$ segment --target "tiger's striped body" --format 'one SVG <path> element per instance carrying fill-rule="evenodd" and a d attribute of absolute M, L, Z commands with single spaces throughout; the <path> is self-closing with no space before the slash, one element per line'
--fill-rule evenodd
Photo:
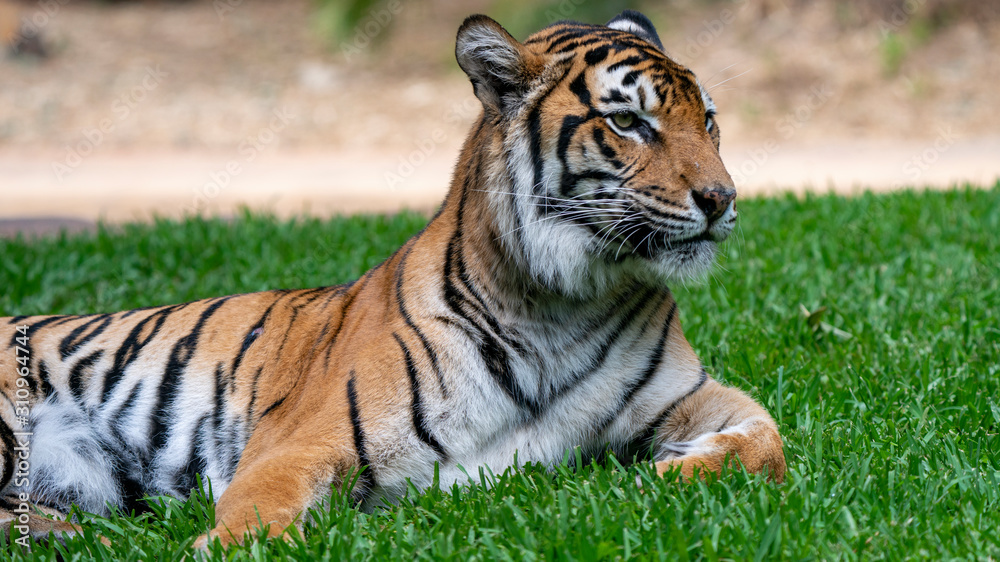
<path fill-rule="evenodd" d="M 710 266 L 716 242 L 728 234 L 735 220 L 734 191 L 718 156 L 714 107 L 691 73 L 665 57 L 648 19 L 628 11 L 605 27 L 565 23 L 546 28 L 521 45 L 490 19 L 474 15 L 459 30 L 457 54 L 484 105 L 484 113 L 465 144 L 447 201 L 427 227 L 385 262 L 351 285 L 298 291 L 273 291 L 107 315 L 79 317 L 18 317 L 0 322 L 0 341 L 11 344 L 0 358 L 0 439 L 5 462 L 0 519 L 16 525 L 15 500 L 21 492 L 37 504 L 64 511 L 71 503 L 101 513 L 110 505 L 134 507 L 143 495 L 187 495 L 200 474 L 212 481 L 218 525 L 209 535 L 229 543 L 261 519 L 276 536 L 357 467 L 367 466 L 353 492 L 368 507 L 404 494 L 408 480 L 418 487 L 431 486 L 437 464 L 442 482 L 463 481 L 483 464 L 498 472 L 515 461 L 557 462 L 574 445 L 593 455 L 610 448 L 625 457 L 652 447 L 662 473 L 677 464 L 688 477 L 695 468 L 715 470 L 734 452 L 751 471 L 768 470 L 780 480 L 785 465 L 774 420 L 747 396 L 711 381 L 682 334 L 675 302 L 664 281 L 696 275 Z M 17 478 L 17 437 L 22 431 L 32 432 L 30 485 Z M 14 350 L 21 346 L 30 358 L 25 383 L 19 383 Z M 36 535 L 74 527 L 32 518 Z M 16 401 L 26 394 L 30 403 L 28 425 L 22 428 Z"/>

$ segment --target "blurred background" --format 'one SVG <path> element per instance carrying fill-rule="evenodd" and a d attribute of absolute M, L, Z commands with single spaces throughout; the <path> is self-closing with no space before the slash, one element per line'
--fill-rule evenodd
<path fill-rule="evenodd" d="M 0 31 L 5 49 L 0 59 L 0 232 L 86 225 L 95 220 L 122 221 L 194 213 L 231 214 L 243 205 L 287 215 L 434 208 L 444 195 L 459 148 L 480 107 L 453 56 L 454 34 L 466 15 L 485 12 L 520 39 L 561 18 L 602 24 L 626 7 L 641 10 L 653 20 L 670 55 L 695 71 L 718 103 L 724 160 L 743 194 L 946 186 L 965 181 L 992 185 L 1000 172 L 1000 0 L 681 0 L 677 1 L 493 0 L 228 0 L 144 1 L 0 0 Z"/>

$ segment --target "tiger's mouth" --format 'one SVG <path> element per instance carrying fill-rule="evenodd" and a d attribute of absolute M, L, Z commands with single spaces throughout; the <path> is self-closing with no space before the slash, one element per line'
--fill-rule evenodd
<path fill-rule="evenodd" d="M 720 241 L 713 236 L 707 228 L 702 232 L 696 235 L 683 238 L 675 238 L 676 233 L 669 230 L 661 229 L 647 223 L 634 223 L 622 229 L 620 235 L 630 253 L 648 259 L 652 259 L 664 253 L 693 253 L 703 244 L 714 244 Z M 619 254 L 627 252 L 623 249 Z"/>

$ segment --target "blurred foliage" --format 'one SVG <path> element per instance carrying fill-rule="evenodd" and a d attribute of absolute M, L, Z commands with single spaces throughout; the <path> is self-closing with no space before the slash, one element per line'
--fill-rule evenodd
<path fill-rule="evenodd" d="M 904 41 L 898 33 L 890 32 L 885 34 L 879 46 L 882 66 L 884 74 L 891 76 L 897 74 L 906 56 L 908 50 Z"/>
<path fill-rule="evenodd" d="M 370 18 L 378 22 L 385 27 L 391 25 L 391 18 L 385 19 L 384 25 L 376 16 L 377 12 L 386 12 L 386 0 L 315 0 L 316 7 L 314 19 L 314 24 L 321 36 L 325 37 L 334 43 L 351 39 L 366 19 Z M 394 0 L 399 4 L 405 0 Z M 370 38 L 375 40 L 379 34 Z"/>
<path fill-rule="evenodd" d="M 640 0 L 609 0 L 605 1 L 583 0 L 495 0 L 487 7 L 478 7 L 476 11 L 483 11 L 502 23 L 514 37 L 521 39 L 546 26 L 561 20 L 573 20 L 587 22 L 606 22 L 625 9 L 640 9 Z M 385 19 L 377 17 L 386 11 L 387 0 L 315 0 L 316 7 L 314 21 L 320 35 L 335 43 L 355 39 L 356 33 L 363 32 L 368 20 L 379 22 L 381 26 L 387 28 L 391 25 L 391 21 L 381 22 Z M 394 0 L 400 3 L 424 2 L 431 3 L 435 0 Z M 370 38 L 378 41 L 383 34 Z"/>
<path fill-rule="evenodd" d="M 1000 18 L 1000 0 L 852 0 L 819 2 L 815 0 L 685 0 L 667 3 L 644 0 L 492 0 L 468 7 L 467 12 L 484 12 L 500 22 L 515 37 L 522 40 L 531 34 L 557 21 L 570 20 L 592 23 L 606 22 L 623 10 L 636 9 L 650 15 L 662 34 L 670 32 L 671 15 L 694 13 L 749 2 L 756 19 L 765 20 L 782 11 L 801 12 L 822 2 L 830 5 L 837 24 L 843 29 L 862 27 L 876 28 L 882 35 L 880 47 L 882 64 L 886 75 L 896 75 L 911 50 L 930 41 L 940 30 L 959 21 L 972 21 L 984 26 Z M 452 13 L 458 9 L 442 0 L 315 0 L 314 23 L 318 33 L 337 47 L 359 50 L 384 41 L 392 34 L 395 16 L 403 7 L 416 4 L 430 9 L 428 13 Z"/>
<path fill-rule="evenodd" d="M 605 23 L 622 11 L 628 9 L 641 10 L 641 3 L 637 0 L 608 0 L 604 1 L 578 0 L 494 0 L 488 12 L 493 18 L 501 22 L 504 26 L 515 38 L 522 40 L 531 34 L 553 23 L 564 20 L 571 20 L 590 23 Z"/>
<path fill-rule="evenodd" d="M 900 25 L 898 30 L 891 30 L 887 27 L 882 29 L 882 36 L 879 47 L 883 72 L 886 76 L 891 77 L 898 74 L 906 58 L 913 50 L 922 46 L 929 42 L 940 28 L 932 19 L 923 14 L 916 13 L 905 25 Z"/>

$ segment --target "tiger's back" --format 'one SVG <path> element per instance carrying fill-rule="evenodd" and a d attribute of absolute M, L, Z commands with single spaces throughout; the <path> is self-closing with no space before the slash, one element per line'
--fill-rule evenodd
<path fill-rule="evenodd" d="M 0 319 L 0 338 L 6 353 L 0 354 L 1 390 L 8 400 L 0 412 L 3 422 L 3 445 L 10 450 L 14 432 L 31 431 L 30 469 L 20 483 L 12 481 L 15 471 L 5 464 L 1 483 L 30 494 L 37 503 L 66 509 L 72 502 L 92 512 L 104 513 L 108 504 L 141 509 L 138 500 L 146 495 L 186 495 L 194 487 L 196 473 L 211 479 L 218 495 L 232 477 L 244 446 L 257 421 L 281 404 L 278 399 L 296 374 L 289 366 L 301 365 L 311 350 L 305 347 L 306 340 L 316 340 L 320 329 L 312 321 L 320 307 L 336 309 L 346 290 L 345 286 L 301 291 L 269 291 L 117 313 L 86 316 L 19 317 Z"/>

